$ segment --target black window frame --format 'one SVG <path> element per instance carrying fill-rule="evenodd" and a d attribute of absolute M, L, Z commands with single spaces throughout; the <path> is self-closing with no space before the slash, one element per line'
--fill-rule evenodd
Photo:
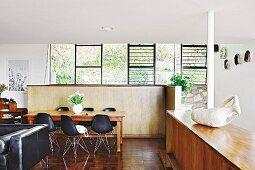
<path fill-rule="evenodd" d="M 102 69 L 103 63 L 103 44 L 87 44 L 89 45 L 85 44 L 74 44 L 75 46 L 75 64 L 74 79 L 74 84 L 77 84 L 77 68 L 96 68 L 100 69 L 100 75 L 101 73 L 100 79 L 100 83 L 102 86 L 103 71 L 103 67 Z M 100 47 L 101 49 L 100 66 L 77 66 L 77 47 L 85 47 L 83 46 L 94 47 Z"/>
<path fill-rule="evenodd" d="M 195 86 L 196 85 L 206 85 L 207 83 L 207 52 L 208 52 L 207 45 L 202 45 L 194 44 L 190 45 L 192 44 L 181 44 L 181 73 L 183 76 L 183 69 L 190 69 L 197 70 L 201 70 L 205 69 L 206 70 L 205 73 L 206 71 L 205 75 L 206 73 L 204 84 L 198 84 L 195 82 L 193 82 Z M 204 66 L 183 66 L 183 47 L 195 48 L 199 48 L 204 47 L 206 48 L 206 53 L 205 53 L 206 55 L 203 57 L 205 57 L 205 61 Z"/>
<path fill-rule="evenodd" d="M 128 72 L 128 85 L 144 85 L 144 86 L 155 85 L 156 75 L 155 73 L 156 69 L 156 46 L 155 42 L 154 44 L 129 44 L 128 42 L 128 59 L 127 63 L 128 67 L 127 66 Z M 130 63 L 130 58 L 134 56 L 131 56 L 130 54 L 132 49 L 131 48 L 134 47 L 152 47 L 153 49 L 153 53 L 152 51 L 153 55 L 152 57 L 153 59 L 153 63 L 141 63 L 140 62 L 141 66 L 131 66 L 131 64 L 140 64 L 138 63 Z M 152 68 L 153 70 L 153 84 L 134 84 L 132 83 L 130 84 L 130 69 L 132 69 L 133 68 L 137 68 L 139 69 L 146 68 L 144 69 L 148 68 Z M 152 66 L 142 66 L 142 64 L 152 64 Z"/>

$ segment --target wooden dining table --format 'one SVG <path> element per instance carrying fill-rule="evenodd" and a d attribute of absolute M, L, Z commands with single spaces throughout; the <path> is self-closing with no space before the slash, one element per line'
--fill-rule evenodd
<path fill-rule="evenodd" d="M 125 111 L 107 111 L 109 112 L 101 111 L 83 111 L 81 114 L 77 115 L 75 114 L 71 111 L 63 111 L 47 110 L 44 110 L 40 111 L 36 111 L 27 113 L 29 114 L 24 115 L 25 118 L 26 116 L 29 124 L 33 124 L 38 113 L 46 113 L 50 114 L 54 122 L 55 121 L 61 121 L 61 115 L 66 115 L 71 117 L 73 121 L 77 122 L 82 121 L 92 121 L 95 115 L 97 114 L 101 114 L 108 115 L 110 120 L 111 121 L 115 121 L 117 122 L 117 126 L 116 130 L 117 134 L 117 143 L 116 141 L 117 147 L 117 152 L 120 152 L 121 150 L 122 139 L 123 125 L 123 119 L 125 116 Z"/>

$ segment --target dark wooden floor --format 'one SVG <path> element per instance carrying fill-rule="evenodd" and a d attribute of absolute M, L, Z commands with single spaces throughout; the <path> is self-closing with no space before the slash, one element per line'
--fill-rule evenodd
<path fill-rule="evenodd" d="M 86 154 L 79 150 L 77 158 L 75 159 L 71 151 L 63 158 L 62 155 L 63 150 L 61 148 L 58 153 L 58 151 L 54 151 L 52 155 L 49 156 L 49 168 L 47 169 L 54 170 L 67 169 L 74 170 L 78 170 L 82 169 L 89 170 L 118 170 L 122 169 L 127 170 L 160 170 L 164 168 L 160 160 L 159 153 L 160 149 L 164 149 L 164 143 L 162 139 L 124 139 L 122 147 L 122 153 L 117 153 L 115 148 L 110 155 L 102 145 L 96 154 Z M 45 169 L 43 163 L 38 163 L 32 170 L 40 170 Z M 87 146 L 90 146 L 90 150 L 92 150 L 92 147 L 88 142 Z M 63 142 L 60 147 L 63 148 Z"/>

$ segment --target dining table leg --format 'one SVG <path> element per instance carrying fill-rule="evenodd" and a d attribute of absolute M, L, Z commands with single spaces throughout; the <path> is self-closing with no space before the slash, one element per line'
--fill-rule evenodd
<path fill-rule="evenodd" d="M 120 142 L 122 145 L 123 141 L 122 138 L 123 140 L 123 121 L 121 121 L 120 124 L 121 124 L 120 127 L 121 127 L 120 132 L 120 136 L 121 134 L 120 138 Z"/>
<path fill-rule="evenodd" d="M 117 152 L 121 152 L 121 123 L 122 125 L 121 121 L 117 121 Z"/>

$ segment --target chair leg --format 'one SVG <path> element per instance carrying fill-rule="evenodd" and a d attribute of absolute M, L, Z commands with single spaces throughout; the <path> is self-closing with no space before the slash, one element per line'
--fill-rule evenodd
<path fill-rule="evenodd" d="M 84 138 L 79 139 L 82 141 L 83 145 L 83 147 L 82 144 L 79 144 L 81 148 L 82 147 L 83 149 L 84 150 L 88 153 L 89 153 L 89 151 L 83 139 Z"/>
<path fill-rule="evenodd" d="M 49 133 L 49 136 L 50 148 L 53 153 L 53 142 L 52 137 Z"/>
<path fill-rule="evenodd" d="M 63 152 L 63 156 L 66 154 L 72 145 L 72 141 L 71 143 L 69 136 L 66 141 L 64 151 Z M 68 144 L 69 142 L 69 146 Z"/>
<path fill-rule="evenodd" d="M 110 149 L 108 141 L 106 134 L 105 133 L 104 137 L 98 136 L 97 139 L 94 149 L 94 153 L 96 153 L 96 152 L 99 148 L 102 143 L 103 143 L 109 154 L 110 154 Z"/>
<path fill-rule="evenodd" d="M 48 155 L 40 161 L 47 166 L 43 167 L 48 169 L 49 165 Z M 43 165 L 42 164 L 42 166 L 43 166 Z"/>
<path fill-rule="evenodd" d="M 58 142 L 57 138 L 53 132 L 53 136 L 52 134 L 53 138 L 53 144 L 55 144 L 59 149 L 60 147 L 60 146 Z"/>
<path fill-rule="evenodd" d="M 101 143 L 100 137 L 97 137 L 96 143 L 94 147 L 94 152 L 95 154 L 98 149 Z"/>
<path fill-rule="evenodd" d="M 105 134 L 105 138 L 102 137 L 104 145 L 110 155 L 110 149 L 107 136 Z"/>
<path fill-rule="evenodd" d="M 53 132 L 49 134 L 50 146 L 51 151 L 53 152 L 53 151 L 54 145 L 53 147 L 54 143 L 59 149 L 60 147 L 60 146 L 57 140 L 57 138 L 54 133 L 55 132 Z"/>
<path fill-rule="evenodd" d="M 79 146 L 85 151 L 88 153 L 89 153 L 89 151 L 85 143 L 81 137 L 73 137 L 68 137 L 66 142 L 63 154 L 63 156 L 66 154 L 71 147 L 72 145 L 72 149 L 75 157 L 77 156 L 77 149 Z M 71 140 L 70 138 L 71 138 L 73 139 Z"/>

